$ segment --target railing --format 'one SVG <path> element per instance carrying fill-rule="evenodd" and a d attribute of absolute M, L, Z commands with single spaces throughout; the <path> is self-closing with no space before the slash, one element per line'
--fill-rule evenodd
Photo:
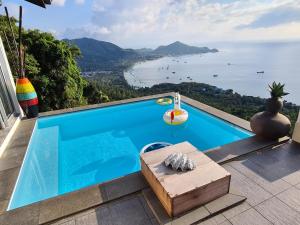
<path fill-rule="evenodd" d="M 4 128 L 8 126 L 9 125 L 8 120 L 13 116 L 18 116 L 20 113 L 20 109 L 16 96 L 14 80 L 11 72 L 10 68 L 2 41 L 0 37 L 0 128 Z"/>
<path fill-rule="evenodd" d="M 297 121 L 296 122 L 292 138 L 293 141 L 300 143 L 300 112 L 299 112 Z"/>

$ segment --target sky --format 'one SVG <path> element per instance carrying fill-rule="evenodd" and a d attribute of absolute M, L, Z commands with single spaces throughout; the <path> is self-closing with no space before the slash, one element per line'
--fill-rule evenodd
<path fill-rule="evenodd" d="M 7 6 L 11 15 L 18 16 L 18 5 L 23 5 L 23 23 L 26 28 L 37 29 L 53 33 L 58 39 L 87 37 L 112 42 L 126 48 L 154 47 L 164 44 L 168 44 L 176 40 L 191 44 L 198 44 L 211 42 L 264 41 L 287 41 L 300 40 L 300 0 L 174 0 L 53 0 L 51 5 L 44 9 L 31 4 L 23 0 L 2 0 L 4 6 Z M 4 8 L 0 7 L 1 13 L 4 14 Z"/>

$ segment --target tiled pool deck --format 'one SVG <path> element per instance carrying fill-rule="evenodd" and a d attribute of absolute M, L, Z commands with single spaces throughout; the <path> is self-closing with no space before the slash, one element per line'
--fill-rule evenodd
<path fill-rule="evenodd" d="M 232 174 L 231 193 L 246 196 L 247 200 L 242 204 L 213 216 L 209 219 L 197 224 L 250 224 L 287 224 L 300 224 L 300 145 L 287 141 L 288 137 L 277 141 L 266 141 L 254 136 L 247 139 L 206 152 L 206 154 L 225 168 Z M 34 125 L 35 119 L 22 121 L 3 155 L 0 159 L 0 224 L 54 224 L 74 225 L 85 224 L 126 224 L 130 225 L 147 224 L 158 224 L 157 220 L 145 201 L 144 193 L 148 186 L 141 174 L 137 173 L 106 183 L 93 186 L 17 209 L 5 212 L 18 175 Z M 249 122 L 188 98 L 182 97 L 183 101 L 239 126 L 249 130 Z M 103 104 L 50 112 L 40 116 L 51 115 L 119 104 L 173 95 L 172 93 L 145 97 Z M 184 219 L 173 221 L 168 224 L 190 224 L 190 217 L 196 217 L 188 214 Z M 208 212 L 210 207 L 204 207 L 199 214 Z"/>

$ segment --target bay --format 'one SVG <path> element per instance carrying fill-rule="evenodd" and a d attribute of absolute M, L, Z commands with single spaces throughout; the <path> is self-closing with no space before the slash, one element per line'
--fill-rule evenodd
<path fill-rule="evenodd" d="M 264 97 L 269 97 L 268 89 L 268 85 L 274 81 L 286 84 L 286 91 L 291 93 L 283 99 L 300 105 L 300 42 L 283 42 L 281 43 L 218 43 L 210 44 L 209 48 L 218 48 L 219 53 L 210 53 L 198 55 L 189 55 L 174 57 L 165 57 L 155 60 L 143 62 L 135 64 L 132 68 L 123 74 L 130 85 L 138 87 L 150 87 L 156 84 L 163 83 L 170 83 L 193 82 L 205 83 L 225 89 L 232 89 L 236 92 L 245 95 Z"/>

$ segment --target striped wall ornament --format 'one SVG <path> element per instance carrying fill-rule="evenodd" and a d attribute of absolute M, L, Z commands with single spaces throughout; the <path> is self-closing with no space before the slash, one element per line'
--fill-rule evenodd
<path fill-rule="evenodd" d="M 20 105 L 27 116 L 28 118 L 32 118 L 37 116 L 38 114 L 38 100 L 37 95 L 33 86 L 29 80 L 29 79 L 24 77 L 22 78 L 18 78 L 16 84 L 16 88 L 17 98 L 19 102 Z"/>

